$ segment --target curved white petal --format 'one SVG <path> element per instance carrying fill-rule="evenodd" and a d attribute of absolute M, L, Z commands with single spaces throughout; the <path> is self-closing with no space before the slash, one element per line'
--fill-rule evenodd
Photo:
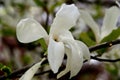
<path fill-rule="evenodd" d="M 51 68 L 54 73 L 57 73 L 60 66 L 61 66 L 64 56 L 64 44 L 62 42 L 58 42 L 54 41 L 50 36 L 50 39 L 48 47 L 48 60 Z"/>
<path fill-rule="evenodd" d="M 89 60 L 90 60 L 90 53 L 89 49 L 83 42 L 76 40 L 77 44 L 78 44 L 79 48 L 83 54 L 84 59 Z"/>
<path fill-rule="evenodd" d="M 99 42 L 100 40 L 100 31 L 99 27 L 96 23 L 88 12 L 84 10 L 82 10 L 80 11 L 81 15 L 80 17 L 84 20 L 84 21 L 91 29 L 94 33 L 96 38 L 96 41 Z"/>
<path fill-rule="evenodd" d="M 120 4 L 119 1 L 115 1 L 119 8 L 120 8 Z"/>
<path fill-rule="evenodd" d="M 61 77 L 70 71 L 70 67 L 71 59 L 71 54 L 70 49 L 66 47 L 65 50 L 67 57 L 67 61 L 65 70 L 62 71 L 57 75 L 57 79 Z"/>
<path fill-rule="evenodd" d="M 77 75 L 81 68 L 83 64 L 83 55 L 80 50 L 77 44 L 74 40 L 67 39 L 63 41 L 65 42 L 64 43 L 68 46 L 69 50 L 70 51 L 66 51 L 69 53 L 66 53 L 68 58 L 69 60 L 70 58 L 69 63 L 67 60 L 68 64 L 67 63 L 66 67 L 65 71 L 61 72 L 59 76 L 57 77 L 61 77 L 61 75 L 63 75 L 67 73 L 69 69 L 70 71 L 71 75 L 70 73 L 70 78 L 76 75 Z M 68 69 L 67 70 L 67 68 L 68 68 Z"/>
<path fill-rule="evenodd" d="M 34 75 L 40 67 L 42 62 L 46 59 L 44 57 L 42 60 L 34 65 L 28 70 L 25 72 L 25 74 L 18 80 L 31 80 Z"/>
<path fill-rule="evenodd" d="M 47 33 L 44 29 L 38 22 L 31 18 L 25 18 L 27 19 L 22 19 L 17 25 L 16 31 L 18 40 L 23 43 L 27 43 L 35 41 L 41 38 L 43 38 L 47 37 Z"/>
<path fill-rule="evenodd" d="M 70 71 L 71 73 L 70 78 L 71 78 L 76 75 L 77 75 L 81 68 L 83 64 L 83 55 L 80 50 L 78 46 L 77 47 L 77 43 L 74 41 L 75 42 L 71 42 L 70 44 L 71 50 L 71 55 L 72 53 L 71 57 L 72 55 L 71 62 L 71 66 L 70 64 L 71 68 Z"/>
<path fill-rule="evenodd" d="M 51 28 L 50 33 L 58 33 L 63 30 L 68 30 L 72 27 L 75 26 L 77 19 L 78 21 L 79 15 L 80 15 L 77 7 L 73 4 L 69 5 L 63 4 L 60 9 L 56 14 L 56 16 L 54 20 L 52 26 L 51 24 Z"/>
<path fill-rule="evenodd" d="M 101 31 L 101 38 L 103 38 L 112 32 L 112 30 L 117 28 L 116 25 L 117 25 L 117 21 L 120 15 L 120 11 L 119 8 L 118 8 L 115 6 L 112 7 L 106 10 L 105 16 L 103 21 L 103 25 Z"/>
<path fill-rule="evenodd" d="M 72 33 L 69 31 L 62 31 L 57 35 L 59 35 L 58 38 L 59 41 L 63 41 L 65 39 L 69 39 L 74 40 Z"/>

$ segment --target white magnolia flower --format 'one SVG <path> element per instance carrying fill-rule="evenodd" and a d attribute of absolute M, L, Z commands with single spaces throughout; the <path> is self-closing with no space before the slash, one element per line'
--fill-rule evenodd
<path fill-rule="evenodd" d="M 56 16 L 51 26 L 50 32 L 49 35 L 47 33 L 39 23 L 33 19 L 29 18 L 21 20 L 18 24 L 17 27 L 17 37 L 19 41 L 23 43 L 27 43 L 35 41 L 41 38 L 44 38 L 48 47 L 48 51 L 47 49 L 48 55 L 48 60 L 51 68 L 54 73 L 57 73 L 60 66 L 61 66 L 65 53 L 67 56 L 67 62 L 65 70 L 64 70 L 59 74 L 58 74 L 57 78 L 61 77 L 62 76 L 68 72 L 70 71 L 71 75 L 69 76 L 71 77 L 75 76 L 79 71 L 81 68 L 83 64 L 83 58 L 89 60 L 90 58 L 89 50 L 87 46 L 83 43 L 79 41 L 75 40 L 74 39 L 70 31 L 68 30 L 72 27 L 75 26 L 77 20 L 79 16 L 80 15 L 77 7 L 73 4 L 69 5 L 63 4 L 60 9 L 56 14 Z M 21 79 L 24 80 L 26 79 Z"/>
<path fill-rule="evenodd" d="M 120 15 L 120 10 L 115 6 L 112 7 L 106 10 L 105 16 L 103 22 L 103 24 L 101 28 L 100 27 L 99 28 L 97 24 L 93 19 L 90 14 L 86 11 L 81 11 L 81 16 L 82 18 L 89 27 L 91 28 L 95 35 L 97 43 L 98 42 L 99 42 L 105 37 L 111 33 L 112 31 L 113 30 L 117 28 L 116 25 L 118 19 Z"/>

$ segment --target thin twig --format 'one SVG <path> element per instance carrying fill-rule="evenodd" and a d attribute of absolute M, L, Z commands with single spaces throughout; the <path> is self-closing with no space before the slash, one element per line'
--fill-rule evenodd
<path fill-rule="evenodd" d="M 49 18 L 49 12 L 46 7 L 45 11 L 46 9 L 46 16 L 45 27 L 46 32 L 48 28 Z"/>
<path fill-rule="evenodd" d="M 110 42 L 103 43 L 89 48 L 90 52 L 95 51 L 99 49 L 110 47 L 117 44 L 120 44 L 120 39 L 115 40 Z M 26 71 L 26 70 L 30 68 L 32 65 L 28 65 L 30 66 L 24 67 L 21 69 L 17 70 L 13 72 L 9 75 L 8 76 L 2 75 L 4 76 L 0 77 L 0 80 L 4 80 L 8 78 L 11 79 L 12 78 L 19 77 L 21 77 L 17 75 L 22 74 Z M 115 60 L 107 59 L 102 59 L 95 56 L 91 56 L 91 59 L 97 60 L 103 62 L 115 62 L 120 61 L 120 59 L 113 59 Z M 46 70 L 48 71 L 44 71 L 36 74 L 34 75 L 39 75 L 37 74 L 41 75 L 45 73 L 47 73 L 51 71 L 52 70 Z"/>
<path fill-rule="evenodd" d="M 99 44 L 95 46 L 93 46 L 89 48 L 90 52 L 95 51 L 99 49 L 110 47 L 117 44 L 120 44 L 120 39 L 118 39 L 113 41 L 112 41 Z"/>
<path fill-rule="evenodd" d="M 120 61 L 120 58 L 116 59 L 102 59 L 97 57 L 91 56 L 91 60 L 92 59 L 102 62 L 116 62 Z"/>
<path fill-rule="evenodd" d="M 91 0 L 93 1 L 89 0 L 75 0 L 78 1 L 81 3 L 89 4 L 93 4 L 105 6 L 109 6 L 116 5 L 115 1 L 113 0 Z"/>

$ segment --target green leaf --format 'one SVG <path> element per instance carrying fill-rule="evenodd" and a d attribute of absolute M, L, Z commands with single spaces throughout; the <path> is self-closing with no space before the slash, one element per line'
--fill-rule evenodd
<path fill-rule="evenodd" d="M 34 2 L 35 2 L 37 6 L 44 7 L 45 5 L 45 3 L 40 0 L 34 0 Z"/>
<path fill-rule="evenodd" d="M 96 11 L 96 14 L 94 15 L 93 16 L 94 19 L 99 19 L 104 16 L 103 14 L 103 10 L 101 6 L 102 5 L 95 5 L 94 7 Z"/>
<path fill-rule="evenodd" d="M 96 50 L 99 56 L 103 55 L 104 53 L 105 52 L 109 49 L 107 48 L 102 48 L 98 50 Z"/>
<path fill-rule="evenodd" d="M 56 1 L 52 6 L 51 4 L 50 11 L 51 12 L 53 13 L 56 7 L 61 5 L 63 2 Z"/>
<path fill-rule="evenodd" d="M 110 34 L 102 39 L 101 43 L 106 42 L 107 42 L 117 39 L 120 35 L 120 28 L 116 28 L 118 29 L 113 30 Z"/>
<path fill-rule="evenodd" d="M 22 57 L 22 59 L 24 63 L 25 64 L 29 64 L 32 60 L 31 56 L 30 56 L 26 54 Z"/>
<path fill-rule="evenodd" d="M 16 36 L 15 28 L 5 23 L 0 19 L 0 23 L 2 26 L 2 28 L 0 30 L 0 35 L 7 36 L 12 36 L 10 35 L 15 36 Z"/>
<path fill-rule="evenodd" d="M 4 65 L 0 63 L 0 70 L 7 74 L 8 76 L 11 72 L 11 69 L 7 66 Z"/>
<path fill-rule="evenodd" d="M 39 40 L 38 40 L 41 45 L 41 47 L 44 48 L 42 49 L 46 51 L 47 49 L 47 45 L 44 39 L 42 38 Z"/>
<path fill-rule="evenodd" d="M 11 35 L 15 36 L 16 33 L 14 29 L 9 27 L 6 27 L 2 28 L 2 30 L 0 32 L 3 36 L 11 36 Z"/>
<path fill-rule="evenodd" d="M 84 32 L 80 34 L 80 40 L 84 42 L 87 46 L 92 46 L 96 44 L 95 41 L 92 40 L 87 33 Z"/>
<path fill-rule="evenodd" d="M 90 38 L 91 39 L 96 42 L 95 37 L 95 36 L 92 30 L 90 29 L 88 32 L 87 30 L 87 34 Z"/>
<path fill-rule="evenodd" d="M 0 63 L 0 70 L 4 65 Z"/>
<path fill-rule="evenodd" d="M 105 66 L 107 71 L 109 71 L 109 73 L 115 76 L 116 75 L 117 75 L 119 70 L 118 69 L 115 64 L 106 64 L 106 66 Z"/>

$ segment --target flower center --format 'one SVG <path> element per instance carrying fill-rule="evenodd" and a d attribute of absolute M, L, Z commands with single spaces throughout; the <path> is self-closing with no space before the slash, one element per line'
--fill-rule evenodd
<path fill-rule="evenodd" d="M 58 38 L 58 36 L 57 35 L 53 35 L 53 39 L 57 42 L 59 41 Z"/>

